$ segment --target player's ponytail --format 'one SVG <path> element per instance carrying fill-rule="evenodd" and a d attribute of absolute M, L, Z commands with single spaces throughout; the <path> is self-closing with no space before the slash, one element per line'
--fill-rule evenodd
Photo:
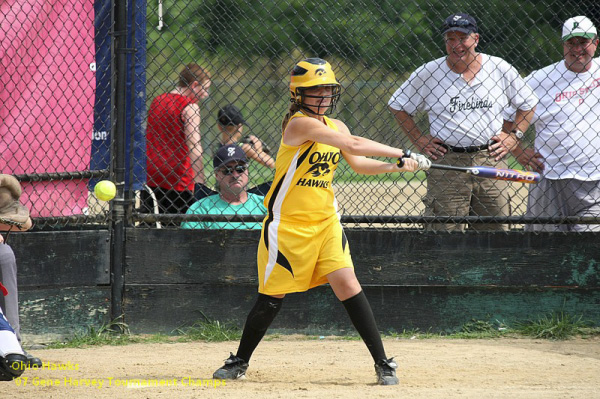
<path fill-rule="evenodd" d="M 282 121 L 282 132 L 285 131 L 285 130 L 290 119 L 293 115 L 301 109 L 301 105 L 295 102 L 293 102 L 290 106 L 288 113 L 285 115 Z"/>

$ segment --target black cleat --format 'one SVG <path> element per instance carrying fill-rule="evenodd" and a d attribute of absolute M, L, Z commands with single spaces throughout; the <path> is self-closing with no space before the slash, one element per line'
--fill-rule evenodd
<path fill-rule="evenodd" d="M 377 376 L 378 381 L 376 382 L 380 385 L 398 385 L 399 381 L 396 375 L 396 371 L 397 365 L 393 358 L 388 359 L 384 359 L 379 361 L 375 364 L 375 369 Z"/>
<path fill-rule="evenodd" d="M 16 378 L 20 377 L 27 367 L 27 362 L 25 356 L 20 354 L 9 354 L 4 357 L 0 356 L 0 381 L 10 381 Z"/>
<path fill-rule="evenodd" d="M 248 363 L 244 360 L 240 358 L 233 355 L 233 353 L 230 353 L 230 357 L 226 360 L 224 365 L 216 371 L 213 375 L 213 379 L 224 379 L 228 380 L 243 379 L 245 378 L 245 374 L 248 367 Z"/>
<path fill-rule="evenodd" d="M 26 362 L 29 368 L 41 368 L 43 364 L 41 360 L 25 351 L 23 351 L 26 357 Z"/>

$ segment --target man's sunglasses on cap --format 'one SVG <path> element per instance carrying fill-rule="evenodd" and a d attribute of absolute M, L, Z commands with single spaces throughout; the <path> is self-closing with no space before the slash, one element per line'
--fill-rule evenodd
<path fill-rule="evenodd" d="M 443 29 L 443 33 L 454 28 L 458 28 L 460 30 L 467 30 L 476 33 L 478 30 L 476 21 L 472 17 L 464 15 L 460 16 L 456 15 L 447 18 L 444 22 Z"/>
<path fill-rule="evenodd" d="M 465 19 L 460 19 L 458 20 L 452 20 L 445 23 L 445 27 L 449 28 L 456 27 L 461 27 L 470 26 L 474 25 L 469 21 Z"/>

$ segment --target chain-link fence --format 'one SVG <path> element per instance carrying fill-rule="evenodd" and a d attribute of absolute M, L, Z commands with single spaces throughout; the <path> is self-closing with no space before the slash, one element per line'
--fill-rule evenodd
<path fill-rule="evenodd" d="M 310 56 L 329 60 L 343 89 L 334 117 L 344 122 L 353 134 L 427 155 L 436 164 L 537 170 L 542 176 L 538 185 L 489 179 L 452 171 L 359 175 L 343 160 L 338 164 L 333 186 L 345 226 L 376 227 L 501 230 L 531 228 L 578 230 L 592 226 L 600 214 L 600 166 L 599 153 L 600 69 L 593 53 L 597 42 L 587 21 L 576 20 L 577 26 L 564 24 L 568 18 L 585 14 L 596 27 L 600 22 L 600 9 L 590 1 L 567 7 L 561 2 L 548 0 L 529 4 L 489 1 L 405 3 L 353 1 L 290 2 L 278 1 L 129 1 L 125 26 L 114 29 L 116 19 L 110 2 L 63 0 L 60 7 L 47 7 L 47 2 L 31 0 L 3 10 L 3 156 L 7 161 L 4 173 L 17 174 L 35 197 L 30 204 L 39 223 L 106 222 L 110 204 L 96 201 L 89 191 L 88 177 L 116 179 L 128 223 L 141 226 L 222 228 L 256 228 L 265 211 L 258 198 L 243 206 L 224 193 L 246 172 L 251 196 L 263 194 L 275 177 L 274 168 L 282 135 L 280 122 L 290 106 L 289 77 L 294 64 Z M 237 143 L 248 156 L 247 172 L 232 167 L 214 169 L 214 156 L 222 144 Z M 66 180 L 39 182 L 46 173 L 78 172 Z M 491 138 L 500 139 L 497 155 L 489 157 Z M 563 27 L 578 34 L 563 44 Z M 246 221 L 243 227 L 230 220 L 233 213 Z M 475 20 L 462 16 L 445 19 L 458 12 L 469 13 Z M 498 134 L 502 131 L 525 130 L 523 138 L 517 133 Z M 574 59 L 572 68 L 561 60 Z M 581 63 L 590 69 L 576 70 Z M 537 104 L 536 114 L 527 113 Z"/>

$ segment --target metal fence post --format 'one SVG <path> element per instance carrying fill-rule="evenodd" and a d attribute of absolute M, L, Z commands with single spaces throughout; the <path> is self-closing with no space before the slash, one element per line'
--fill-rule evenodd
<path fill-rule="evenodd" d="M 127 204 L 124 191 L 125 181 L 125 159 L 126 105 L 127 53 L 131 50 L 127 48 L 127 0 L 114 0 L 114 57 L 116 61 L 115 66 L 116 90 L 114 99 L 115 109 L 115 122 L 112 126 L 113 131 L 112 152 L 113 173 L 117 188 L 117 196 L 112 202 L 112 223 L 108 226 L 111 231 L 111 321 L 123 316 L 124 271 L 125 253 L 125 216 Z"/>

